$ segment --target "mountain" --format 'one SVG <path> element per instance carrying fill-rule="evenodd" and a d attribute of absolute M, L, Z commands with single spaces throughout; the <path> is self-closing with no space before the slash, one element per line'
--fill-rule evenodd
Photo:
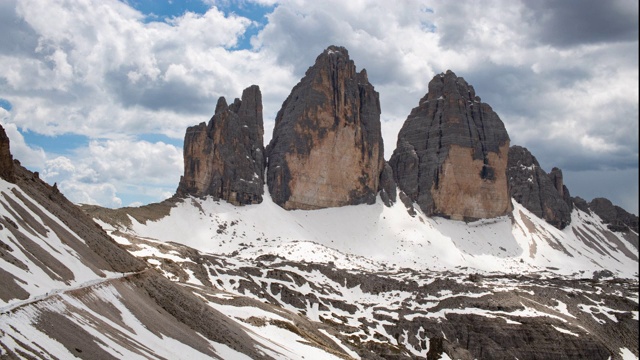
<path fill-rule="evenodd" d="M 210 122 L 188 129 L 185 138 L 185 172 L 175 196 L 160 203 L 131 208 L 111 209 L 69 203 L 54 185 L 48 185 L 11 158 L 7 136 L 0 130 L 0 358 L 79 358 L 368 359 L 638 359 L 638 244 L 637 217 L 600 198 L 589 202 L 571 197 L 558 168 L 546 173 L 525 148 L 515 157 L 500 118 L 474 94 L 473 87 L 450 71 L 434 77 L 425 96 L 409 115 L 389 164 L 382 159 L 378 96 L 363 70 L 358 73 L 345 48 L 331 46 L 321 54 L 285 102 L 279 114 L 273 139 L 262 158 L 260 89 L 252 85 L 231 106 L 221 97 Z"/>
<path fill-rule="evenodd" d="M 75 205 L 66 200 L 56 187 L 48 185 L 17 162 L 8 162 L 11 153 L 4 150 L 9 141 L 0 126 L 1 168 L 0 195 L 0 359 L 159 359 L 216 358 L 220 359 L 279 358 L 294 358 L 299 353 L 318 358 L 339 358 L 347 355 L 330 337 L 310 326 L 305 318 L 270 305 L 247 298 L 236 299 L 212 287 L 194 292 L 190 285 L 172 282 L 147 261 L 142 260 L 126 251 Z M 266 337 L 230 313 L 243 313 L 244 307 L 252 307 L 257 315 L 270 314 L 274 317 L 271 327 L 282 336 Z"/>
<path fill-rule="evenodd" d="M 506 173 L 509 144 L 509 137 L 501 120 L 488 104 L 482 102 L 473 89 L 463 78 L 456 76 L 451 70 L 434 77 L 429 83 L 428 92 L 411 112 L 398 134 L 397 146 L 389 162 L 400 190 L 428 216 L 441 216 L 459 220 L 473 220 L 503 216 L 510 212 L 511 204 Z"/>
<path fill-rule="evenodd" d="M 385 168 L 383 144 L 380 127 L 380 97 L 368 80 L 365 70 L 358 72 L 346 49 L 342 47 L 331 46 L 318 56 L 314 65 L 310 67 L 285 101 L 277 115 L 272 139 L 267 150 L 268 159 L 267 182 L 274 201 L 286 209 L 315 209 L 375 202 L 379 187 L 381 174 Z"/>
<path fill-rule="evenodd" d="M 536 158 L 526 148 L 513 145 L 509 150 L 507 175 L 509 179 L 511 197 L 538 217 L 543 219 L 561 230 L 570 223 L 573 204 L 568 191 L 562 180 L 562 173 L 560 169 L 554 167 L 548 175 L 540 166 Z"/>
<path fill-rule="evenodd" d="M 224 97 L 219 98 L 214 115 L 207 124 L 203 123 L 187 128 L 184 141 L 184 174 L 181 178 L 177 191 L 178 196 L 212 196 L 238 205 L 262 202 L 265 161 L 265 150 L 263 144 L 262 96 L 258 86 L 254 85 L 243 91 L 242 100 L 237 99 L 229 106 Z"/>

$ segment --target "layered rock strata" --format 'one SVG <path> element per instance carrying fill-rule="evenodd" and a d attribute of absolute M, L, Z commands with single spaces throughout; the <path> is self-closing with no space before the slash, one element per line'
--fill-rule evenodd
<path fill-rule="evenodd" d="M 506 175 L 507 159 L 510 140 L 503 123 L 488 104 L 482 103 L 472 87 L 451 71 L 434 76 L 428 85 L 428 92 L 411 112 L 398 135 L 397 146 L 389 162 L 393 170 L 395 180 L 400 190 L 429 216 L 435 215 L 460 220 L 471 220 L 505 215 L 512 209 Z"/>
<path fill-rule="evenodd" d="M 534 214 L 561 230 L 571 222 L 572 201 L 568 190 L 563 183 L 563 177 L 560 169 L 554 167 L 549 175 L 541 168 L 536 158 L 526 148 L 519 146 L 512 146 L 509 150 L 508 167 L 507 172 L 509 179 L 511 197 Z"/>
<path fill-rule="evenodd" d="M 285 101 L 277 115 L 272 139 L 267 149 L 268 158 L 267 182 L 273 201 L 286 209 L 314 209 L 375 202 L 384 166 L 384 152 L 380 126 L 380 103 L 378 94 L 368 80 L 366 70 L 358 72 L 346 49 L 342 47 L 331 46 L 318 56 L 314 65 L 310 67 Z M 387 183 L 387 191 L 391 191 L 391 184 Z"/>
<path fill-rule="evenodd" d="M 236 205 L 252 204 L 262 202 L 264 180 L 265 156 L 263 141 L 262 95 L 258 86 L 254 85 L 243 91 L 242 99 L 237 99 L 229 106 L 224 97 L 220 97 L 216 106 L 215 113 L 208 124 L 203 123 L 187 128 L 184 143 L 184 174 L 181 178 L 177 191 L 178 196 L 190 195 L 199 197 L 210 196 L 227 201 Z"/>

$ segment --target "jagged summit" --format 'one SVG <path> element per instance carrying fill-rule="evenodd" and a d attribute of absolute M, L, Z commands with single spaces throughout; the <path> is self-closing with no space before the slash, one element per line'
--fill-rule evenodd
<path fill-rule="evenodd" d="M 568 190 L 564 184 L 561 170 L 555 167 L 548 175 L 541 167 L 536 158 L 524 147 L 515 145 L 510 147 L 507 172 L 510 186 L 510 193 L 514 200 L 521 204 L 534 214 L 560 229 L 565 228 L 571 221 L 572 202 Z"/>
<path fill-rule="evenodd" d="M 506 171 L 509 142 L 509 137 L 501 120 L 488 104 L 482 102 L 473 89 L 462 77 L 457 77 L 451 70 L 434 77 L 429 83 L 427 93 L 409 115 L 398 135 L 397 147 L 389 161 L 399 188 L 413 202 L 417 203 L 425 214 L 441 216 L 459 220 L 489 218 L 505 215 L 511 210 Z"/>
<path fill-rule="evenodd" d="M 184 143 L 184 174 L 181 178 L 177 191 L 178 196 L 191 195 L 201 197 L 209 195 L 237 205 L 258 203 L 262 201 L 265 160 L 263 141 L 262 95 L 258 86 L 253 85 L 243 91 L 242 99 L 237 99 L 229 106 L 224 97 L 220 97 L 216 106 L 215 113 L 208 124 L 203 123 L 187 128 Z"/>
<path fill-rule="evenodd" d="M 286 209 L 314 209 L 375 202 L 379 187 L 381 175 L 385 169 L 383 144 L 380 127 L 380 108 L 379 95 L 370 83 L 364 70 L 358 72 L 344 47 L 330 46 L 316 58 L 315 64 L 307 70 L 305 75 L 293 89 L 277 115 L 272 139 L 267 149 L 268 157 L 267 183 L 273 200 Z"/>

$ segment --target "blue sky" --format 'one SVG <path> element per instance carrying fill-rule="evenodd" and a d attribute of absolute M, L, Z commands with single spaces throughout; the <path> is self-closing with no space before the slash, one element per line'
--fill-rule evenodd
<path fill-rule="evenodd" d="M 496 111 L 505 124 L 513 143 L 527 147 L 548 172 L 554 165 L 562 169 L 571 194 L 590 200 L 601 195 L 637 214 L 638 205 L 638 1 L 603 2 L 594 0 L 540 1 L 487 0 L 468 2 L 437 0 L 408 0 L 400 2 L 360 1 L 193 0 L 185 1 L 118 0 L 53 2 L 45 0 L 7 0 L 0 3 L 0 69 L 0 120 L 12 141 L 12 152 L 22 163 L 59 187 L 71 200 L 115 207 L 159 201 L 174 193 L 182 171 L 182 144 L 185 128 L 209 120 L 220 95 L 231 101 L 252 83 L 260 86 L 263 96 L 266 144 L 270 139 L 276 113 L 291 90 L 318 55 L 329 45 L 346 46 L 358 69 L 367 68 L 369 79 L 380 94 L 382 127 L 387 159 L 395 147 L 397 132 L 413 107 L 426 92 L 431 77 L 450 69 L 473 85 L 478 95 Z"/>

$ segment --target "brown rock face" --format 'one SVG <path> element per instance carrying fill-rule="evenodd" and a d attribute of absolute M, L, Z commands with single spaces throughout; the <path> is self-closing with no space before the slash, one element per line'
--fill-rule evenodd
<path fill-rule="evenodd" d="M 436 75 L 429 84 L 429 92 L 411 112 L 399 133 L 397 146 L 389 162 L 393 170 L 395 180 L 401 190 L 413 201 L 417 203 L 425 214 L 441 216 L 459 220 L 469 220 L 501 216 L 506 214 L 512 209 L 506 175 L 509 138 L 503 123 L 489 105 L 481 102 L 473 87 L 450 71 L 445 74 Z"/>
<path fill-rule="evenodd" d="M 13 159 L 12 155 L 10 151 L 10 141 L 8 137 L 5 132 L 4 128 L 0 124 L 0 177 L 10 182 L 15 182 L 14 168 Z"/>
<path fill-rule="evenodd" d="M 225 98 L 221 97 L 218 101 L 214 115 L 208 125 L 204 123 L 187 128 L 184 143 L 184 174 L 181 178 L 177 192 L 179 196 L 191 195 L 201 197 L 209 195 L 237 205 L 258 203 L 262 202 L 265 156 L 264 158 L 262 103 L 261 93 L 258 86 L 254 85 L 243 91 L 242 100 L 236 99 L 233 104 L 227 105 Z"/>
<path fill-rule="evenodd" d="M 315 65 L 308 69 L 305 75 L 292 91 L 277 114 L 273 137 L 267 149 L 269 159 L 267 181 L 273 200 L 285 209 L 314 209 L 375 202 L 384 165 L 384 153 L 380 127 L 380 106 L 378 94 L 368 80 L 365 70 L 358 73 L 345 48 L 332 46 L 317 57 Z"/>

